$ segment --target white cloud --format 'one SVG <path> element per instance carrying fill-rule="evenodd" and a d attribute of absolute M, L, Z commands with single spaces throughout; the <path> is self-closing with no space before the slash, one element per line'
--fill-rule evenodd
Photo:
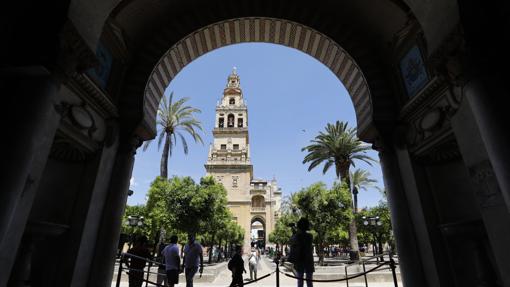
<path fill-rule="evenodd" d="M 133 176 L 132 178 L 131 176 L 130 183 L 130 188 L 136 187 L 138 184 L 138 183 Z"/>

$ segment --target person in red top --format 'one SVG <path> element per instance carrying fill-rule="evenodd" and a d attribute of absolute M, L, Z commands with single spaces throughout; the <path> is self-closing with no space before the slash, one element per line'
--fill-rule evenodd
<path fill-rule="evenodd" d="M 135 241 L 133 247 L 128 250 L 126 258 L 128 259 L 126 263 L 129 269 L 129 287 L 141 287 L 143 282 L 144 273 L 143 270 L 145 267 L 147 260 L 149 260 L 151 256 L 148 248 L 147 247 L 147 238 L 144 236 L 139 236 Z M 129 254 L 137 256 L 138 257 L 133 257 L 129 256 Z M 137 258 L 141 256 L 143 258 Z"/>

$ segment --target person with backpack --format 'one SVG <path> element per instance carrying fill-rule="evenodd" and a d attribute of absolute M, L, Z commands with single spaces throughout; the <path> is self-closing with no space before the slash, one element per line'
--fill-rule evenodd
<path fill-rule="evenodd" d="M 235 253 L 228 263 L 228 269 L 231 270 L 232 274 L 232 281 L 230 285 L 230 287 L 242 287 L 243 285 L 243 272 L 246 273 L 246 271 L 244 267 L 244 261 L 242 258 L 242 247 L 238 245 L 238 246 L 235 247 Z"/>
<path fill-rule="evenodd" d="M 250 273 L 250 280 L 256 280 L 257 278 L 257 268 L 259 260 L 259 256 L 254 248 L 253 250 L 252 248 L 248 261 Z"/>
<path fill-rule="evenodd" d="M 313 282 L 311 281 L 313 277 L 314 268 L 313 249 L 313 238 L 311 234 L 306 231 L 310 229 L 309 228 L 310 224 L 307 218 L 301 218 L 297 224 L 297 229 L 296 233 L 292 236 L 291 241 L 291 246 L 288 261 L 293 263 L 296 275 L 299 279 L 297 281 L 297 287 L 303 287 L 303 278 L 306 274 L 307 283 L 307 287 L 313 287 Z"/>

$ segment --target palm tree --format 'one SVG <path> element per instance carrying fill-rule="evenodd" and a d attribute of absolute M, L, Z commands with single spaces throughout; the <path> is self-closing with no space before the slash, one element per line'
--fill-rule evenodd
<path fill-rule="evenodd" d="M 168 177 L 168 158 L 172 155 L 172 151 L 177 142 L 177 137 L 179 137 L 183 146 L 184 153 L 188 155 L 188 144 L 183 134 L 185 132 L 191 135 L 195 142 L 204 143 L 201 137 L 197 132 L 197 130 L 203 131 L 201 122 L 194 117 L 194 113 L 201 113 L 199 109 L 184 105 L 189 98 L 183 98 L 173 103 L 173 92 L 169 95 L 169 100 L 164 96 L 163 96 L 158 109 L 158 118 L 157 123 L 161 129 L 158 138 L 158 151 L 164 139 L 164 145 L 161 159 L 160 172 L 161 177 L 166 178 Z M 144 145 L 143 150 L 145 151 L 148 147 L 151 141 L 147 141 Z"/>
<path fill-rule="evenodd" d="M 380 193 L 383 197 L 383 201 L 387 201 L 387 196 L 388 198 L 387 191 L 384 187 L 382 187 L 376 186 L 376 188 Z"/>
<path fill-rule="evenodd" d="M 302 163 L 310 163 L 307 171 L 310 171 L 324 162 L 323 175 L 328 171 L 330 167 L 334 166 L 337 178 L 343 180 L 350 189 L 351 187 L 349 172 L 351 166 L 355 167 L 355 161 L 359 160 L 368 163 L 370 166 L 373 159 L 364 153 L 371 148 L 364 144 L 358 139 L 354 128 L 348 128 L 348 123 L 338 121 L 334 124 L 328 123 L 324 132 L 319 132 L 315 139 L 311 140 L 311 144 L 301 149 L 308 152 Z M 351 258 L 358 259 L 358 250 L 357 229 L 354 215 L 349 225 L 349 234 L 351 249 L 354 253 Z M 353 208 L 353 213 L 356 214 L 355 208 Z"/>
<path fill-rule="evenodd" d="M 358 203 L 357 196 L 359 191 L 362 190 L 366 190 L 367 188 L 368 187 L 374 185 L 372 184 L 376 182 L 376 180 L 370 178 L 370 172 L 366 171 L 367 170 L 356 169 L 355 171 L 350 173 L 351 187 L 352 192 L 353 196 L 354 212 L 358 214 Z"/>

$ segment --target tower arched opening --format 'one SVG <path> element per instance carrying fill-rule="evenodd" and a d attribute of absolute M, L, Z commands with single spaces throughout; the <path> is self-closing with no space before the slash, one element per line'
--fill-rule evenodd
<path fill-rule="evenodd" d="M 264 218 L 260 216 L 256 216 L 251 219 L 250 240 L 250 246 L 253 248 L 265 249 L 267 236 L 266 235 L 266 223 Z"/>

